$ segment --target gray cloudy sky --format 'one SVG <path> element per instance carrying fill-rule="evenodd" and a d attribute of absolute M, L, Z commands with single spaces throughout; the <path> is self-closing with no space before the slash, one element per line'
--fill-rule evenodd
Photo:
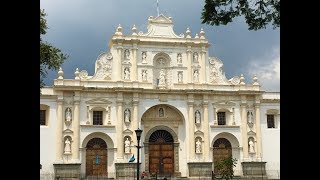
<path fill-rule="evenodd" d="M 74 79 L 74 72 L 77 67 L 81 70 L 86 69 L 90 75 L 94 75 L 94 62 L 101 53 L 109 51 L 108 44 L 109 40 L 119 24 L 121 24 L 124 34 L 131 34 L 133 24 L 137 26 L 137 31 L 147 32 L 147 20 L 149 16 L 157 16 L 156 0 L 40 0 L 40 8 L 45 10 L 47 14 L 47 24 L 49 28 L 43 39 L 48 42 L 59 48 L 65 53 L 69 55 L 68 59 L 62 66 L 65 79 Z M 280 92 L 280 29 L 273 30 L 271 26 L 266 29 L 255 31 L 249 31 L 246 23 L 243 18 L 237 18 L 234 22 L 224 26 L 213 26 L 201 24 L 201 14 L 204 4 L 204 0 L 159 0 L 159 7 L 160 13 L 172 17 L 176 34 L 185 33 L 187 27 L 190 27 L 192 38 L 197 33 L 199 34 L 201 27 L 204 29 L 206 37 L 212 45 L 209 49 L 209 56 L 214 56 L 222 60 L 224 64 L 223 69 L 228 79 L 236 75 L 244 74 L 246 83 L 252 83 L 252 76 L 256 74 L 263 89 L 269 91 L 275 91 Z M 57 78 L 57 71 L 50 72 L 45 80 L 46 85 L 51 86 L 53 83 L 53 79 Z"/>

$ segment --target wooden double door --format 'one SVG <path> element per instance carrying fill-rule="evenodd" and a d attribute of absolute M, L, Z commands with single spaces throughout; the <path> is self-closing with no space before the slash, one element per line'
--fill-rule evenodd
<path fill-rule="evenodd" d="M 152 175 L 152 173 L 156 173 L 160 175 L 170 175 L 174 173 L 174 148 L 172 136 L 167 132 L 162 130 L 159 130 L 152 134 L 149 143 L 149 171 Z"/>
<path fill-rule="evenodd" d="M 102 139 L 98 138 L 93 138 L 88 142 L 86 152 L 86 176 L 107 176 L 107 148 L 106 144 Z"/>
<path fill-rule="evenodd" d="M 223 138 L 219 138 L 214 142 L 213 149 L 213 153 L 214 169 L 214 173 L 218 173 L 216 166 L 219 162 L 230 156 L 232 156 L 232 148 L 231 144 L 227 139 Z"/>

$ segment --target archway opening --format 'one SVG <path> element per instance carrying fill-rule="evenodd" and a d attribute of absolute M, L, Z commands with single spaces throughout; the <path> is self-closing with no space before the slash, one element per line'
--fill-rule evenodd
<path fill-rule="evenodd" d="M 224 159 L 230 157 L 228 156 L 232 156 L 232 148 L 231 143 L 226 139 L 224 138 L 220 138 L 216 140 L 213 145 L 213 155 L 214 169 L 214 173 L 218 174 L 217 168 L 217 164 Z"/>
<path fill-rule="evenodd" d="M 89 140 L 86 146 L 86 176 L 107 176 L 107 159 L 108 161 L 107 145 L 105 141 L 103 139 L 99 138 L 91 138 L 93 139 Z"/>
<path fill-rule="evenodd" d="M 166 176 L 171 175 L 174 173 L 174 140 L 172 136 L 168 131 L 164 130 L 158 130 L 154 132 L 150 135 L 149 142 L 149 172 L 158 174 L 162 176 Z"/>

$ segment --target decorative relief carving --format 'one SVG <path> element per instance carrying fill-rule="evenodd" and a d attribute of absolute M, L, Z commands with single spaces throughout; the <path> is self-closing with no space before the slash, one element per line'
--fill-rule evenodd
<path fill-rule="evenodd" d="M 89 80 L 109 80 L 111 79 L 112 67 L 112 58 L 113 58 L 111 53 L 102 53 L 98 58 L 96 62 L 96 66 L 95 73 L 91 79 Z"/>
<path fill-rule="evenodd" d="M 229 85 L 232 83 L 230 82 L 229 82 L 225 76 L 225 74 L 222 69 L 223 64 L 221 60 L 215 57 L 209 57 L 209 64 L 210 72 L 210 76 L 209 78 L 211 83 L 214 84 Z"/>
<path fill-rule="evenodd" d="M 79 74 L 80 79 L 87 79 L 88 77 L 88 72 L 86 70 L 82 70 Z"/>

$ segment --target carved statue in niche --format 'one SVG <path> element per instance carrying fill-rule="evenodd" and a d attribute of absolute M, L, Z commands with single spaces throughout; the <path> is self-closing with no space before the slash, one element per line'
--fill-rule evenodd
<path fill-rule="evenodd" d="M 146 60 L 146 56 L 147 58 L 146 52 L 142 52 L 142 63 L 146 63 L 147 61 Z"/>
<path fill-rule="evenodd" d="M 124 112 L 124 121 L 127 122 L 131 122 L 131 114 L 129 109 L 127 108 Z"/>
<path fill-rule="evenodd" d="M 182 63 L 182 57 L 181 53 L 178 53 L 177 58 L 177 63 L 180 64 Z"/>
<path fill-rule="evenodd" d="M 182 82 L 183 80 L 183 76 L 182 72 L 178 72 L 178 82 Z"/>
<path fill-rule="evenodd" d="M 124 79 L 129 80 L 130 78 L 130 73 L 129 68 L 125 68 L 124 71 Z"/>
<path fill-rule="evenodd" d="M 142 70 L 142 79 L 143 81 L 147 81 L 147 70 Z"/>
<path fill-rule="evenodd" d="M 201 144 L 202 144 L 199 138 L 196 143 L 196 153 L 201 153 Z"/>
<path fill-rule="evenodd" d="M 125 147 L 125 153 L 130 153 L 130 145 L 131 143 L 129 139 L 127 138 L 129 137 L 127 137 L 124 143 Z"/>
<path fill-rule="evenodd" d="M 126 60 L 130 59 L 130 52 L 127 48 L 124 52 L 124 55 L 125 59 L 128 59 Z"/>
<path fill-rule="evenodd" d="M 193 61 L 194 63 L 198 63 L 198 53 L 196 51 L 193 55 Z"/>
<path fill-rule="evenodd" d="M 71 143 L 69 139 L 70 138 L 66 138 L 65 143 L 64 153 L 67 154 L 71 154 Z"/>
<path fill-rule="evenodd" d="M 199 74 L 198 70 L 194 70 L 193 76 L 194 80 L 194 82 L 198 82 L 199 80 Z"/>
<path fill-rule="evenodd" d="M 164 117 L 164 112 L 163 108 L 159 108 L 159 117 Z"/>
<path fill-rule="evenodd" d="M 249 151 L 250 153 L 254 153 L 255 152 L 254 147 L 254 143 L 252 139 L 250 139 L 249 144 Z"/>
<path fill-rule="evenodd" d="M 248 122 L 249 124 L 253 124 L 253 113 L 249 111 L 247 113 Z"/>
<path fill-rule="evenodd" d="M 195 123 L 200 123 L 201 121 L 201 115 L 199 111 L 197 110 L 195 113 Z"/>
<path fill-rule="evenodd" d="M 68 107 L 65 112 L 65 119 L 68 123 L 69 122 L 72 120 L 72 115 L 71 108 Z"/>
<path fill-rule="evenodd" d="M 159 86 L 165 86 L 165 74 L 164 69 L 162 69 L 160 70 L 159 81 Z"/>

